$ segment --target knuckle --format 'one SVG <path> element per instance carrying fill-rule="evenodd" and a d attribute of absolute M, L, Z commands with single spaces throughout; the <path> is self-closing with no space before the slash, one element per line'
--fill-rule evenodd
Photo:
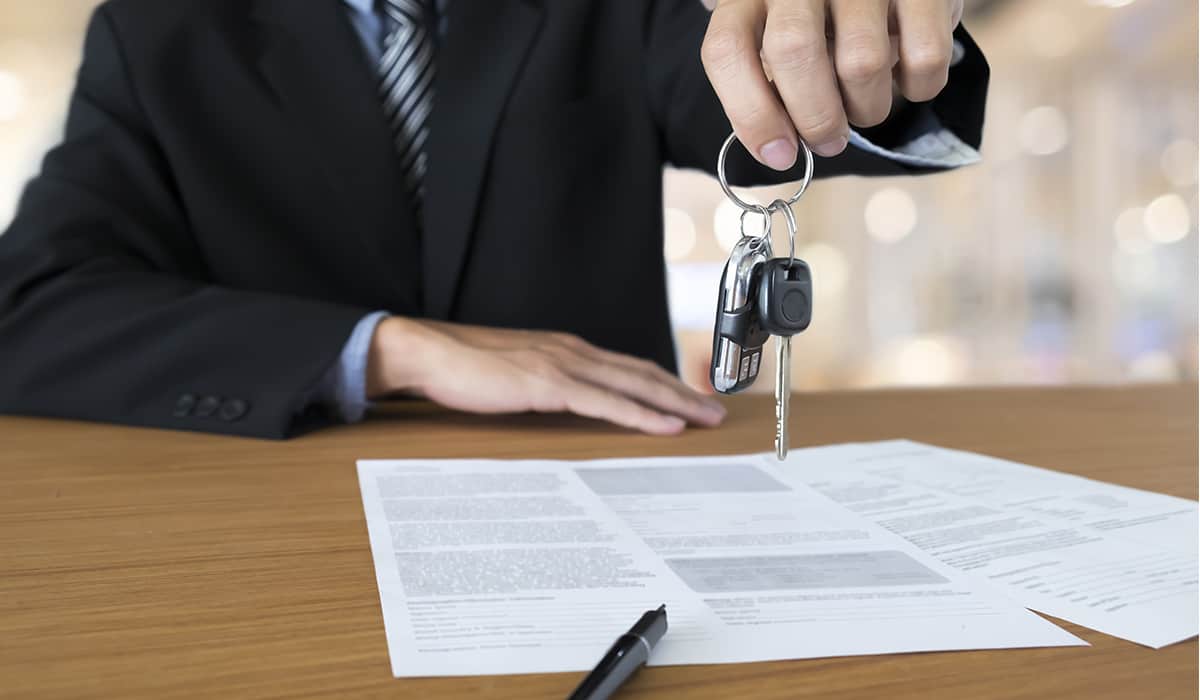
<path fill-rule="evenodd" d="M 837 59 L 837 72 L 842 82 L 853 85 L 860 85 L 873 81 L 890 68 L 887 54 L 876 46 L 864 43 L 852 45 L 839 52 Z"/>
<path fill-rule="evenodd" d="M 723 72 L 738 61 L 746 49 L 746 43 L 742 33 L 732 26 L 724 25 L 722 26 L 711 26 L 702 43 L 701 50 L 701 61 L 706 70 L 710 74 Z"/>
<path fill-rule="evenodd" d="M 552 365 L 562 361 L 568 354 L 566 348 L 552 339 L 547 339 L 543 338 L 534 344 L 531 349 L 536 355 L 538 359 L 535 362 L 535 366 L 539 368 L 544 365 Z"/>
<path fill-rule="evenodd" d="M 753 145 L 758 143 L 760 139 L 761 124 L 765 122 L 764 118 L 767 113 L 763 106 L 753 100 L 739 100 L 725 105 L 726 114 L 732 126 L 744 136 L 747 143 Z"/>
<path fill-rule="evenodd" d="M 536 350 L 523 355 L 518 362 L 539 379 L 552 383 L 556 382 L 562 378 L 562 373 L 552 355 L 544 351 Z"/>
<path fill-rule="evenodd" d="M 905 51 L 903 55 L 905 69 L 912 74 L 923 77 L 937 77 L 948 72 L 952 51 L 948 42 L 944 46 L 939 42 L 924 42 Z"/>
<path fill-rule="evenodd" d="M 656 386 L 670 391 L 675 379 L 673 375 L 664 370 L 655 362 L 651 360 L 643 358 L 637 358 L 633 365 L 639 375 Z"/>
<path fill-rule="evenodd" d="M 560 332 L 554 332 L 551 336 L 553 342 L 559 346 L 569 349 L 580 349 L 587 344 L 578 336 L 570 333 Z"/>
<path fill-rule="evenodd" d="M 824 50 L 824 42 L 823 35 L 817 32 L 811 20 L 800 16 L 779 20 L 768 29 L 763 38 L 763 55 L 773 68 L 780 69 L 803 70 L 810 68 L 819 60 Z"/>

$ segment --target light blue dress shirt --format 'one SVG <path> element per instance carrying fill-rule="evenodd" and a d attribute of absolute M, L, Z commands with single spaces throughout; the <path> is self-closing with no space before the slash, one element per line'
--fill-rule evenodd
<path fill-rule="evenodd" d="M 385 25 L 382 17 L 375 9 L 376 0 L 344 0 L 350 22 L 358 34 L 372 65 L 378 64 L 381 57 L 383 44 L 386 33 Z"/>
<path fill-rule="evenodd" d="M 357 324 L 342 351 L 338 361 L 321 380 L 312 395 L 314 401 L 334 407 L 344 422 L 356 422 L 362 419 L 369 405 L 366 395 L 366 374 L 370 343 L 377 326 L 389 313 L 377 311 L 366 316 Z M 884 148 L 873 143 L 851 129 L 850 145 L 912 166 L 937 167 L 954 167 L 971 164 L 979 160 L 978 153 L 960 140 L 934 117 L 931 110 L 922 115 L 922 127 L 918 137 L 904 144 Z M 379 63 L 387 30 L 386 21 L 376 6 L 377 0 L 344 0 L 349 20 L 359 37 L 371 65 Z M 437 35 L 444 36 L 446 29 L 446 6 L 449 0 L 436 0 L 438 18 Z M 955 58 L 961 58 L 963 48 L 955 43 Z"/>

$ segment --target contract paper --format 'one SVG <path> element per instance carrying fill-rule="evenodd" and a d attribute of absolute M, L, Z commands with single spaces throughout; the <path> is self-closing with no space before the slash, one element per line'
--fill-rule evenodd
<path fill-rule="evenodd" d="M 670 631 L 651 657 L 651 664 L 697 664 L 941 650 L 1080 645 L 1084 642 L 798 480 L 763 455 L 735 457 L 614 460 L 583 462 L 521 461 L 359 461 L 358 470 L 394 674 L 399 677 L 551 672 L 589 670 L 613 641 L 645 611 L 667 604 Z"/>
<path fill-rule="evenodd" d="M 1002 588 L 1016 601 L 1032 609 L 1156 649 L 1198 635 L 1197 503 L 983 456 L 901 441 L 799 450 L 789 460 L 786 474 L 807 484 L 849 510 L 898 535 L 941 562 L 984 583 Z"/>

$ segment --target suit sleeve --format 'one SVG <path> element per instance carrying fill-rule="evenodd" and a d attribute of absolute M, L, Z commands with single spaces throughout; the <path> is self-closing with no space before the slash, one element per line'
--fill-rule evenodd
<path fill-rule="evenodd" d="M 0 240 L 0 411 L 280 439 L 329 421 L 319 408 L 304 405 L 313 387 L 333 364 L 358 321 L 371 310 L 301 298 L 216 286 L 206 279 L 204 258 L 193 238 L 168 165 L 140 109 L 111 19 L 103 6 L 93 15 L 62 144 L 47 154 L 42 171 L 26 188 L 11 229 Z"/>
<path fill-rule="evenodd" d="M 722 107 L 707 78 L 700 59 L 700 49 L 710 15 L 698 0 L 650 0 L 645 23 L 645 41 L 648 100 L 659 130 L 667 160 L 678 167 L 700 169 L 715 174 L 716 157 L 721 145 L 732 129 Z M 951 70 L 948 85 L 936 99 L 894 116 L 882 128 L 864 131 L 868 138 L 906 132 L 910 117 L 930 113 L 969 147 L 979 149 L 988 79 L 988 67 L 980 51 L 961 25 L 955 32 L 955 38 L 964 48 L 964 57 Z M 917 167 L 877 153 L 851 146 L 837 158 L 816 158 L 816 177 L 847 175 L 894 175 L 936 172 L 939 167 Z M 730 182 L 742 185 L 772 184 L 800 180 L 803 174 L 803 159 L 790 171 L 779 173 L 756 163 L 741 149 L 733 149 L 726 165 Z"/>

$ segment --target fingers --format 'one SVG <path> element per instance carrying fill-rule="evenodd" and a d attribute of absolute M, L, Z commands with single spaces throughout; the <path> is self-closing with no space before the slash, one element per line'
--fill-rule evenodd
<path fill-rule="evenodd" d="M 909 101 L 920 102 L 930 100 L 937 96 L 946 85 L 953 50 L 952 37 L 955 15 L 960 13 L 954 0 L 909 0 L 903 3 L 896 3 L 893 10 L 899 34 L 900 61 L 894 76 L 903 94 Z"/>
<path fill-rule="evenodd" d="M 730 0 L 719 4 L 712 14 L 701 52 L 701 58 L 706 72 L 739 140 L 758 161 L 777 170 L 786 170 L 795 164 L 798 146 L 792 121 L 766 77 L 759 51 L 766 10 L 761 0 Z"/>
<path fill-rule="evenodd" d="M 825 0 L 778 0 L 772 4 L 766 22 L 762 45 L 762 57 L 770 67 L 776 88 L 796 129 L 816 154 L 828 157 L 839 154 L 848 144 L 849 127 L 825 37 Z"/>
<path fill-rule="evenodd" d="M 569 377 L 563 377 L 550 391 L 561 392 L 561 405 L 565 410 L 582 416 L 605 420 L 618 425 L 656 435 L 676 435 L 685 428 L 685 420 L 679 417 L 658 412 L 614 391 Z"/>
<path fill-rule="evenodd" d="M 866 127 L 881 123 L 891 111 L 893 78 L 906 98 L 914 102 L 932 100 L 946 85 L 952 52 L 951 33 L 962 13 L 963 0 L 724 0 L 714 9 L 702 50 L 702 62 L 739 138 L 760 162 L 780 170 L 793 166 L 796 158 L 795 131 L 820 155 L 830 157 L 842 152 L 848 143 L 850 123 Z M 832 27 L 832 54 L 826 33 L 827 24 Z M 894 25 L 896 36 L 889 36 L 889 27 Z"/>
<path fill-rule="evenodd" d="M 725 410 L 717 400 L 698 394 L 681 381 L 653 363 L 588 346 L 583 351 L 563 360 L 565 371 L 573 377 L 633 399 L 653 409 L 683 418 L 689 422 L 712 427 L 718 425 L 725 417 Z"/>
<path fill-rule="evenodd" d="M 892 73 L 891 46 L 888 34 L 888 0 L 845 0 L 830 4 L 834 34 L 834 61 L 844 107 L 849 122 L 857 126 L 866 127 L 877 125 L 886 119 L 892 107 Z"/>
<path fill-rule="evenodd" d="M 688 422 L 709 426 L 718 425 L 725 415 L 724 408 L 713 399 L 694 392 L 674 376 L 651 362 L 597 348 L 576 336 L 564 333 L 493 329 L 441 323 L 434 328 L 448 342 L 431 354 L 430 364 L 440 367 L 439 379 L 425 383 L 420 394 L 447 407 L 482 413 L 501 413 L 527 411 L 552 412 L 567 411 L 656 435 L 670 435 L 680 433 Z"/>

